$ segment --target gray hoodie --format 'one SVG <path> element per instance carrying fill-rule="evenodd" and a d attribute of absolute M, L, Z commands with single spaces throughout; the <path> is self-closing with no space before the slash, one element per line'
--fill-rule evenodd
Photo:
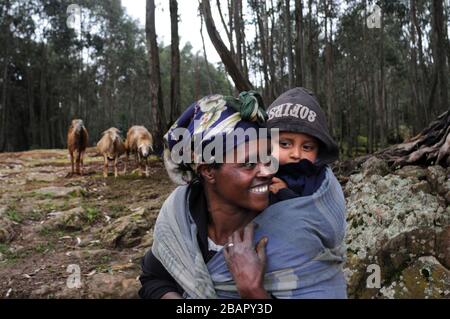
<path fill-rule="evenodd" d="M 339 150 L 337 145 L 328 131 L 326 117 L 317 100 L 313 93 L 302 87 L 298 87 L 288 90 L 281 95 L 267 108 L 268 118 L 267 125 L 268 129 L 277 128 L 281 131 L 286 131 L 298 133 L 305 133 L 318 139 L 321 143 L 319 150 L 318 158 L 316 164 L 328 164 L 338 159 Z"/>

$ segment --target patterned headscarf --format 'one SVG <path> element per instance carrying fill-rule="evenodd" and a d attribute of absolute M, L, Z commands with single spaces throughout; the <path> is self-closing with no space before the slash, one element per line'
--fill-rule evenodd
<path fill-rule="evenodd" d="M 226 136 L 238 128 L 245 130 L 249 128 L 255 128 L 257 133 L 259 127 L 264 127 L 267 119 L 267 115 L 264 109 L 262 98 L 257 92 L 251 91 L 240 93 L 239 99 L 220 95 L 213 95 L 207 96 L 190 105 L 169 130 L 164 137 L 165 146 L 164 155 L 164 161 L 166 169 L 171 179 L 177 184 L 182 185 L 191 182 L 196 175 L 198 165 L 202 163 L 197 160 L 199 155 L 197 147 L 201 147 L 201 150 L 218 136 L 222 137 L 224 142 Z M 176 144 L 189 147 L 194 158 L 189 159 L 192 161 L 178 163 L 174 162 L 171 156 L 171 152 Z M 242 143 L 248 141 L 249 137 L 247 135 L 240 137 L 239 135 L 234 141 L 232 147 L 236 147 Z M 230 151 L 224 143 L 224 152 Z M 194 140 L 198 141 L 194 149 Z M 182 131 L 186 134 L 183 135 L 178 134 Z M 176 130 L 183 127 L 184 130 Z"/>

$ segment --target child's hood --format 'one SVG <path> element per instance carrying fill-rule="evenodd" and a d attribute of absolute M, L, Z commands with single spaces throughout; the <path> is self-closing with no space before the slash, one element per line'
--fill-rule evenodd
<path fill-rule="evenodd" d="M 317 100 L 313 93 L 302 87 L 298 87 L 290 90 L 279 96 L 269 107 L 267 111 L 269 117 L 267 123 L 268 129 L 277 128 L 281 131 L 285 131 L 308 134 L 318 139 L 321 143 L 318 157 L 317 164 L 328 164 L 334 161 L 338 158 L 339 150 L 337 145 L 328 131 L 326 117 Z"/>

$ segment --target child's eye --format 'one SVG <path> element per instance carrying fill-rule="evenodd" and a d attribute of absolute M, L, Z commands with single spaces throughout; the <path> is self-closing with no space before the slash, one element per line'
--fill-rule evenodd
<path fill-rule="evenodd" d="M 280 141 L 279 144 L 282 148 L 287 148 L 291 146 L 291 143 L 286 141 Z"/>
<path fill-rule="evenodd" d="M 305 144 L 304 146 L 303 144 L 303 149 L 306 151 L 314 151 L 316 148 L 316 146 L 312 144 Z"/>

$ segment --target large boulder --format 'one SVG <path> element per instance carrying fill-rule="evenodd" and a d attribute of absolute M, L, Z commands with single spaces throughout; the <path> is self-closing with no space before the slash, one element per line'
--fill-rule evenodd
<path fill-rule="evenodd" d="M 87 280 L 86 284 L 88 288 L 88 298 L 101 299 L 106 299 L 110 298 L 117 299 L 129 299 L 138 298 L 138 291 L 141 286 L 137 278 L 137 276 L 118 273 L 111 274 L 107 273 L 100 273 L 94 275 Z"/>
<path fill-rule="evenodd" d="M 362 174 L 365 176 L 377 175 L 382 176 L 389 174 L 390 170 L 388 164 L 384 161 L 374 156 L 373 156 L 363 163 L 361 167 L 362 169 Z"/>
<path fill-rule="evenodd" d="M 450 273 L 434 256 L 423 256 L 414 261 L 399 273 L 399 275 L 387 286 L 380 289 L 379 295 L 384 298 L 392 298 L 399 299 L 410 298 L 417 299 L 446 298 L 450 297 Z"/>
<path fill-rule="evenodd" d="M 346 241 L 348 252 L 348 259 L 345 271 L 347 275 L 349 287 L 349 295 L 356 298 L 389 297 L 421 298 L 426 295 L 431 298 L 448 296 L 448 290 L 443 289 L 441 284 L 437 290 L 425 289 L 419 293 L 411 287 L 410 283 L 399 280 L 399 275 L 405 272 L 404 277 L 420 265 L 419 258 L 424 257 L 434 258 L 438 264 L 437 269 L 449 269 L 449 255 L 450 209 L 436 196 L 430 193 L 432 189 L 441 187 L 440 180 L 431 185 L 425 172 L 418 168 L 406 168 L 397 175 L 389 174 L 383 177 L 381 175 L 359 174 L 351 176 L 345 187 L 345 192 L 347 196 L 348 222 Z M 381 285 L 379 289 L 369 288 L 365 282 L 370 274 L 368 266 L 373 264 L 379 266 L 381 273 Z M 399 287 L 402 282 L 402 292 L 393 292 L 393 287 Z M 439 278 L 443 278 L 443 272 L 439 272 Z M 418 175 L 413 174 L 414 170 Z"/>
<path fill-rule="evenodd" d="M 421 180 L 426 179 L 427 175 L 427 169 L 417 166 L 409 165 L 401 168 L 395 171 L 394 173 L 399 176 L 406 178 L 418 179 Z"/>
<path fill-rule="evenodd" d="M 154 224 L 155 220 L 155 216 L 146 209 L 142 208 L 134 213 L 126 216 L 121 217 L 114 221 L 101 232 L 101 239 L 106 245 L 112 248 L 121 248 L 132 247 L 140 244 L 144 236 Z"/>
<path fill-rule="evenodd" d="M 443 197 L 448 205 L 450 205 L 450 173 L 442 167 L 438 165 L 428 167 L 426 176 L 427 180 L 431 187 L 432 191 L 439 195 Z"/>
<path fill-rule="evenodd" d="M 49 186 L 51 187 L 46 187 L 33 191 L 35 194 L 57 198 L 71 196 L 80 196 L 84 193 L 84 189 L 79 186 L 67 187 Z"/>
<path fill-rule="evenodd" d="M 71 231 L 81 230 L 85 226 L 87 222 L 87 218 L 85 212 L 85 210 L 81 207 L 77 207 L 66 211 L 53 213 L 53 217 L 45 223 L 45 226 L 52 228 L 56 228 L 63 229 Z"/>

